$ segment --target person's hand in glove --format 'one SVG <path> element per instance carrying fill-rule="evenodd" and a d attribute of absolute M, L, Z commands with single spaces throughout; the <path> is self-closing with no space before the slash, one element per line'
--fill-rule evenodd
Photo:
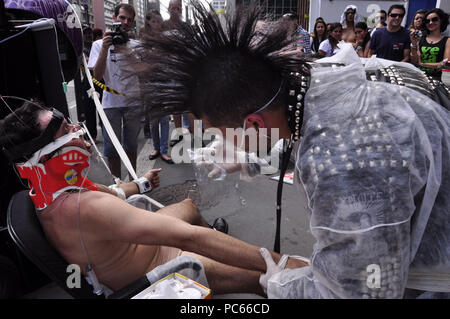
<path fill-rule="evenodd" d="M 260 252 L 266 264 L 267 268 L 266 273 L 260 276 L 259 282 L 265 293 L 267 294 L 267 290 L 268 282 L 272 276 L 280 272 L 286 268 L 298 268 L 310 265 L 309 264 L 309 259 L 299 256 L 295 256 L 283 255 L 279 260 L 278 264 L 275 263 L 270 253 L 265 247 L 260 248 Z"/>
<path fill-rule="evenodd" d="M 277 273 L 281 272 L 281 271 L 285 268 L 278 265 L 274 262 L 270 253 L 267 249 L 263 247 L 264 248 L 260 248 L 260 251 L 261 255 L 265 261 L 267 268 L 266 273 L 261 275 L 259 279 L 259 282 L 264 291 L 267 295 L 267 287 L 268 281 L 271 277 Z M 281 263 L 284 256 L 287 256 L 285 255 L 280 259 L 280 263 Z"/>
<path fill-rule="evenodd" d="M 194 153 L 193 159 L 195 164 L 200 168 L 205 168 L 209 171 L 208 176 L 210 178 L 220 179 L 224 179 L 226 175 L 232 173 L 241 171 L 242 167 L 241 163 L 244 159 L 238 157 L 236 152 L 233 148 L 233 152 L 235 152 L 231 158 L 236 161 L 233 163 L 225 163 L 226 157 L 225 149 L 223 141 L 221 138 L 216 137 L 214 141 L 207 146 L 203 148 L 196 149 Z"/>

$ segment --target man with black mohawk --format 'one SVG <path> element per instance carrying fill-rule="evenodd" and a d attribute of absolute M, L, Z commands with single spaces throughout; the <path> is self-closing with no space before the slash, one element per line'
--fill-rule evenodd
<path fill-rule="evenodd" d="M 261 250 L 269 269 L 259 280 L 269 297 L 286 298 L 399 298 L 444 296 L 449 294 L 450 244 L 449 200 L 450 184 L 450 113 L 426 96 L 409 89 L 396 71 L 386 71 L 386 78 L 401 86 L 376 81 L 379 74 L 374 74 L 373 82 L 367 80 L 363 65 L 356 63 L 341 67 L 336 66 L 317 68 L 312 64 L 279 53 L 286 44 L 286 32 L 281 28 L 263 33 L 255 33 L 255 26 L 260 12 L 258 8 L 239 9 L 232 15 L 228 15 L 224 27 L 213 11 L 196 2 L 192 2 L 196 24 L 179 28 L 179 33 L 149 40 L 145 45 L 150 49 L 147 58 L 156 64 L 144 76 L 147 80 L 144 95 L 154 103 L 153 113 L 173 114 L 191 112 L 209 127 L 220 128 L 226 140 L 226 128 L 251 128 L 264 138 L 277 134 L 287 141 L 286 153 L 293 149 L 296 159 L 295 181 L 308 200 L 311 230 L 316 242 L 309 267 L 283 270 Z M 236 163 L 229 171 L 246 169 L 249 165 Z"/>

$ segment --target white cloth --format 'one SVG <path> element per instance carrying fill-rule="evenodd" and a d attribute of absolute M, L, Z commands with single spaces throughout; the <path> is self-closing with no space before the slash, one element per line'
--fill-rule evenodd
<path fill-rule="evenodd" d="M 354 25 L 356 25 L 360 20 L 359 15 L 357 9 L 358 8 L 354 5 L 348 5 L 346 7 L 341 15 L 340 22 L 342 25 L 342 26 L 344 30 L 347 26 L 346 25 L 346 14 L 345 14 L 349 8 L 353 9 L 355 11 L 354 20 Z"/>
<path fill-rule="evenodd" d="M 137 76 L 132 74 L 132 70 L 129 66 L 123 54 L 115 52 L 114 45 L 111 45 L 108 51 L 104 76 L 105 85 L 127 96 L 138 96 L 139 88 L 139 80 Z M 111 108 L 132 106 L 126 97 L 104 91 L 102 101 L 103 108 Z M 103 41 L 102 39 L 93 42 L 91 50 L 88 65 L 89 68 L 94 68 L 101 50 Z M 126 43 L 128 48 L 135 48 L 139 42 L 135 40 L 131 40 Z M 100 81 L 102 79 L 96 79 Z"/>
<path fill-rule="evenodd" d="M 426 275 L 411 277 L 412 288 L 426 290 L 431 286 L 437 291 L 450 292 L 450 285 L 444 281 L 438 287 L 435 278 L 447 275 L 450 268 L 450 145 L 450 113 L 428 98 L 408 88 L 384 83 L 367 81 L 362 63 L 356 63 L 340 68 L 321 68 L 313 70 L 310 88 L 305 98 L 305 110 L 301 141 L 296 143 L 296 182 L 301 190 L 306 192 L 311 215 L 310 220 L 311 233 L 316 238 L 310 266 L 297 269 L 288 269 L 278 272 L 268 280 L 268 298 L 400 298 L 404 296 L 409 273 Z M 432 285 L 427 278 L 433 278 Z"/>
<path fill-rule="evenodd" d="M 346 42 L 342 41 L 340 41 L 337 45 L 337 47 L 333 50 L 330 43 L 328 39 L 320 43 L 319 48 L 319 50 L 325 52 L 326 54 L 325 58 L 326 57 L 330 57 L 334 55 L 340 51 L 341 49 L 341 45 Z"/>

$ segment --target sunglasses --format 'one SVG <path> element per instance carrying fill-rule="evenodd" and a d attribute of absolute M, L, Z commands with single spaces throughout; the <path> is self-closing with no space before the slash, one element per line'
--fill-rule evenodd
<path fill-rule="evenodd" d="M 430 19 L 427 19 L 426 18 L 425 23 L 428 24 L 432 22 L 436 22 L 440 20 L 439 17 L 434 17 Z"/>
<path fill-rule="evenodd" d="M 398 17 L 403 18 L 404 16 L 404 14 L 390 14 L 389 16 L 393 18 L 397 18 Z"/>

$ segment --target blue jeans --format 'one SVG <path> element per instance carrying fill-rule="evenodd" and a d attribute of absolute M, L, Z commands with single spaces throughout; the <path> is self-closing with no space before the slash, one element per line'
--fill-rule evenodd
<path fill-rule="evenodd" d="M 108 108 L 104 109 L 106 115 L 118 139 L 121 143 L 126 153 L 137 153 L 138 137 L 140 130 L 140 107 L 119 107 L 117 108 Z M 109 157 L 117 157 L 119 156 L 112 143 L 103 124 L 102 127 L 102 132 L 104 139 L 104 156 Z"/>
<path fill-rule="evenodd" d="M 162 154 L 167 154 L 168 150 L 169 127 L 169 116 L 164 116 L 164 117 L 152 119 L 150 122 L 150 127 L 154 150 L 158 151 Z M 160 126 L 161 128 L 161 135 L 160 132 Z"/>

